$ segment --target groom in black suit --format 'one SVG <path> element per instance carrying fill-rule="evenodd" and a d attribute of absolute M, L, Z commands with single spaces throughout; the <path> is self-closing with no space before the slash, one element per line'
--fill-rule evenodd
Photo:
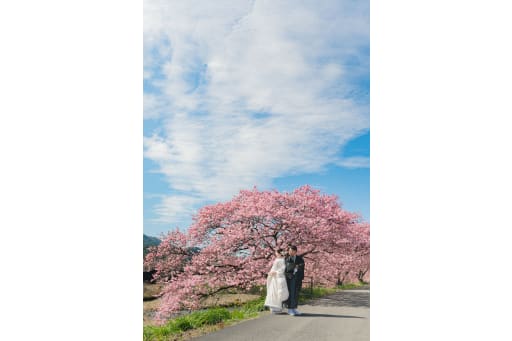
<path fill-rule="evenodd" d="M 285 304 L 288 308 L 288 314 L 293 316 L 301 314 L 297 311 L 298 299 L 299 292 L 302 286 L 302 281 L 304 277 L 304 261 L 302 257 L 297 255 L 297 247 L 293 245 L 288 248 L 288 256 L 285 260 L 285 275 L 287 283 L 289 294 L 289 298 L 285 302 Z"/>

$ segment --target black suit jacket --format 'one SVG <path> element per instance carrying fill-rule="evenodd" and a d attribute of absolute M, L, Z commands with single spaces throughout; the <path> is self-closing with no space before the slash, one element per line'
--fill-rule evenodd
<path fill-rule="evenodd" d="M 295 266 L 298 266 L 298 270 L 295 276 L 297 279 L 301 279 L 301 281 L 304 277 L 304 268 L 305 264 L 303 259 L 301 256 L 297 255 L 295 257 L 295 263 L 292 259 L 292 257 L 287 257 L 285 260 L 285 275 L 287 279 L 289 279 L 293 278 L 293 274 Z"/>

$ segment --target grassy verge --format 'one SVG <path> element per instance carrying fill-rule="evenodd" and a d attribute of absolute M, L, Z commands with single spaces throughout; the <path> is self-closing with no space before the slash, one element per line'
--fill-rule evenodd
<path fill-rule="evenodd" d="M 159 341 L 182 340 L 187 336 L 187 332 L 194 330 L 198 332 L 211 330 L 211 326 L 218 325 L 221 327 L 232 324 L 238 321 L 256 317 L 260 311 L 265 310 L 264 305 L 264 296 L 255 300 L 250 301 L 241 306 L 230 311 L 226 308 L 211 308 L 203 311 L 199 311 L 170 320 L 164 326 L 145 326 L 143 332 L 143 341 Z"/>
<path fill-rule="evenodd" d="M 299 304 L 303 304 L 307 303 L 307 301 L 325 296 L 329 294 L 334 293 L 340 290 L 353 289 L 366 285 L 363 283 L 349 283 L 347 284 L 339 285 L 333 288 L 327 287 L 313 287 L 312 291 L 309 287 L 303 287 L 299 295 Z"/>
<path fill-rule="evenodd" d="M 337 288 L 314 287 L 312 291 L 309 288 L 305 290 L 303 289 L 299 294 L 299 304 L 304 304 L 308 301 L 312 299 L 319 298 L 337 291 Z"/>
<path fill-rule="evenodd" d="M 357 283 L 352 283 L 344 284 L 340 286 L 337 286 L 337 288 L 342 290 L 345 289 L 353 289 L 358 288 L 364 286 L 368 286 L 369 284 L 370 283 L 362 282 L 364 283 L 359 282 Z"/>
<path fill-rule="evenodd" d="M 250 301 L 257 299 L 262 296 L 262 292 L 260 291 L 251 294 L 244 291 L 232 290 L 231 291 L 221 292 L 206 298 L 200 304 L 200 310 L 223 307 L 228 308 L 237 308 Z M 144 283 L 145 295 L 143 305 L 143 326 L 155 325 L 154 317 L 162 301 L 162 298 L 150 299 L 146 298 L 146 292 L 155 291 L 155 285 Z"/>

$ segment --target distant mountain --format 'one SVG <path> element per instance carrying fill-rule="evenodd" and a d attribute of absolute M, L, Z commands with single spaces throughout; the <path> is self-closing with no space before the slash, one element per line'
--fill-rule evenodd
<path fill-rule="evenodd" d="M 150 236 L 148 236 L 144 234 L 143 237 L 143 249 L 144 257 L 147 253 L 147 251 L 148 247 L 152 246 L 156 246 L 160 244 L 161 242 L 162 241 L 158 238 Z"/>

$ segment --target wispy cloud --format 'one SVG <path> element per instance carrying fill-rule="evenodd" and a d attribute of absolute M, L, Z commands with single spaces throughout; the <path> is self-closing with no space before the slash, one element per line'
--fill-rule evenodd
<path fill-rule="evenodd" d="M 161 129 L 144 138 L 145 157 L 156 162 L 175 193 L 163 199 L 156 210 L 163 221 L 171 222 L 181 215 L 191 213 L 191 207 L 206 200 L 226 200 L 243 188 L 271 186 L 273 179 L 280 176 L 319 171 L 331 163 L 349 167 L 367 167 L 367 161 L 361 158 L 339 159 L 339 150 L 345 143 L 369 128 L 368 101 L 352 97 L 355 82 L 368 73 L 369 22 L 368 3 L 351 1 L 198 1 L 192 2 L 146 0 L 144 6 L 144 26 L 145 80 L 149 89 L 145 95 L 144 118 L 161 120 Z"/>
<path fill-rule="evenodd" d="M 336 162 L 337 165 L 348 168 L 369 168 L 370 166 L 370 158 L 368 157 L 346 157 Z"/>
<path fill-rule="evenodd" d="M 163 196 L 161 202 L 155 206 L 155 212 L 158 216 L 151 222 L 158 223 L 166 223 L 178 221 L 186 219 L 190 217 L 194 212 L 194 207 L 202 201 L 200 199 L 189 196 L 169 195 L 171 196 Z"/>

